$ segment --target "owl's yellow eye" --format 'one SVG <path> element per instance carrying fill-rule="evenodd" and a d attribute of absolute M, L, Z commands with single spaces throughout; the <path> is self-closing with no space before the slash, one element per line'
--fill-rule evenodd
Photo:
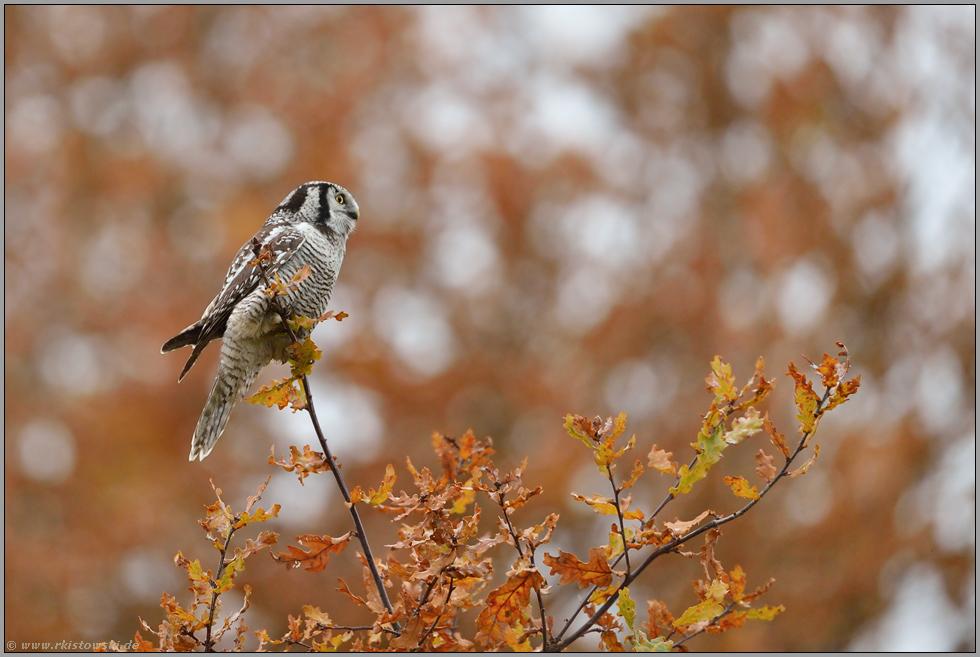
<path fill-rule="evenodd" d="M 341 195 L 337 195 L 336 197 L 335 195 L 335 199 L 340 205 L 344 205 L 346 203 L 345 198 Z"/>

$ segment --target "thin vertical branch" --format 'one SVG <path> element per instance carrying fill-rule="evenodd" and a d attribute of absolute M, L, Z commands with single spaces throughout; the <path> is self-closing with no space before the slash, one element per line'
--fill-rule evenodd
<path fill-rule="evenodd" d="M 544 601 L 540 590 L 536 586 L 534 589 L 540 613 L 542 629 L 543 644 L 542 651 L 548 651 L 551 642 L 547 628 L 547 619 Z M 498 504 L 501 508 L 502 513 L 510 534 L 514 540 L 515 546 L 521 558 L 525 556 L 520 544 L 520 539 L 510 520 L 509 515 L 504 505 L 504 494 L 498 491 L 496 494 Z M 536 568 L 534 561 L 534 548 L 529 544 L 529 562 L 531 566 Z"/>
<path fill-rule="evenodd" d="M 211 588 L 211 599 L 209 607 L 209 613 L 204 646 L 204 652 L 212 652 L 212 632 L 217 599 L 220 595 L 216 590 L 217 583 L 222 579 L 225 569 L 227 565 L 225 559 L 233 535 L 235 531 L 234 525 L 240 518 L 236 516 L 233 523 L 230 525 L 228 534 L 220 550 L 220 556 L 219 565 L 215 577 L 209 581 Z"/>
<path fill-rule="evenodd" d="M 324 453 L 325 459 L 337 483 L 353 521 L 357 536 L 367 561 L 375 585 L 382 603 L 389 613 L 393 614 L 394 610 L 385 590 L 384 582 L 379 572 L 365 531 L 355 504 L 352 504 L 349 490 L 330 450 L 316 415 L 311 389 L 307 376 L 303 373 L 301 380 L 306 402 L 306 409 L 309 413 L 316 434 Z M 278 297 L 273 295 L 271 301 L 276 311 L 280 316 L 283 326 L 293 343 L 300 342 L 288 322 L 289 314 L 285 312 Z M 268 288 L 272 287 L 266 271 L 259 242 L 253 237 L 252 245 L 263 280 Z M 398 632 L 401 628 L 396 620 L 391 623 Z"/>
<path fill-rule="evenodd" d="M 625 531 L 625 522 L 622 510 L 620 504 L 620 494 L 621 490 L 617 487 L 614 481 L 612 471 L 612 463 L 607 468 L 608 477 L 614 493 L 614 497 L 619 523 L 619 529 L 623 545 L 623 555 L 625 559 L 627 573 L 631 570 L 629 555 L 629 548 Z"/>

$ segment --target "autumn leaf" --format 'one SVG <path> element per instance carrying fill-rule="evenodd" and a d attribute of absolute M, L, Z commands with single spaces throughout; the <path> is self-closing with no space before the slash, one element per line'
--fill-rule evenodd
<path fill-rule="evenodd" d="M 839 383 L 837 387 L 829 399 L 824 411 L 825 412 L 829 411 L 846 402 L 850 396 L 854 394 L 860 386 L 861 376 L 860 375 L 849 381 Z"/>
<path fill-rule="evenodd" d="M 819 450 L 819 445 L 814 445 L 814 452 L 813 456 L 797 469 L 789 474 L 790 477 L 795 478 L 800 475 L 805 474 L 816 460 L 818 456 Z"/>
<path fill-rule="evenodd" d="M 736 565 L 734 569 L 729 574 L 729 593 L 733 601 L 738 602 L 742 601 L 746 584 L 746 577 L 740 565 Z"/>
<path fill-rule="evenodd" d="M 766 606 L 756 609 L 752 609 L 745 612 L 747 617 L 750 619 L 754 619 L 768 621 L 772 620 L 777 615 L 785 610 L 785 606 L 779 605 L 774 607 Z"/>
<path fill-rule="evenodd" d="M 622 483 L 618 490 L 622 491 L 627 488 L 631 488 L 642 474 L 644 470 L 642 463 L 638 460 L 636 460 L 633 467 L 630 478 Z"/>
<path fill-rule="evenodd" d="M 689 493 L 695 483 L 705 477 L 709 468 L 720 460 L 722 451 L 729 445 L 724 438 L 723 427 L 720 423 L 723 416 L 718 410 L 711 412 L 706 416 L 701 430 L 698 435 L 698 441 L 696 445 L 697 455 L 694 466 L 690 468 L 686 464 L 681 466 L 678 474 L 679 480 L 676 486 L 670 489 L 671 494 L 676 495 Z"/>
<path fill-rule="evenodd" d="M 764 451 L 761 448 L 756 454 L 755 459 L 757 464 L 756 468 L 756 472 L 759 477 L 768 483 L 774 480 L 777 471 L 773 464 L 773 457 L 766 455 Z"/>
<path fill-rule="evenodd" d="M 775 581 L 775 579 L 771 578 L 765 585 L 764 585 L 757 588 L 753 593 L 749 594 L 743 595 L 741 602 L 749 603 L 760 597 L 762 595 L 766 593 Z"/>
<path fill-rule="evenodd" d="M 821 362 L 818 366 L 804 355 L 803 357 L 810 365 L 821 376 L 822 384 L 826 389 L 833 388 L 838 382 L 838 360 L 825 353 Z"/>
<path fill-rule="evenodd" d="M 302 607 L 302 610 L 305 616 L 314 622 L 325 626 L 329 626 L 333 624 L 328 614 L 322 611 L 317 607 L 313 607 L 308 605 Z"/>
<path fill-rule="evenodd" d="M 245 398 L 246 402 L 258 405 L 265 405 L 270 408 L 276 406 L 281 410 L 289 406 L 296 410 L 306 409 L 307 402 L 305 394 L 302 388 L 296 384 L 298 380 L 294 377 L 289 377 L 263 386 L 252 396 Z"/>
<path fill-rule="evenodd" d="M 715 581 L 724 576 L 724 570 L 720 562 L 715 555 L 715 547 L 723 532 L 716 528 L 711 528 L 705 536 L 705 541 L 703 545 L 700 549 L 701 557 L 700 561 L 705 571 L 706 579 Z"/>
<path fill-rule="evenodd" d="M 737 497 L 751 500 L 755 500 L 759 499 L 759 494 L 756 486 L 752 486 L 741 476 L 735 477 L 725 476 L 724 483 L 729 486 Z"/>
<path fill-rule="evenodd" d="M 264 293 L 268 296 L 284 296 L 299 288 L 299 284 L 312 274 L 312 269 L 307 265 L 303 265 L 290 279 L 288 282 L 283 282 L 277 273 L 273 273 L 273 280 Z M 261 257 L 255 261 L 257 264 Z"/>
<path fill-rule="evenodd" d="M 732 429 L 725 433 L 724 439 L 726 443 L 733 445 L 741 443 L 744 439 L 753 435 L 763 428 L 764 423 L 756 408 L 749 408 L 746 412 L 744 416 L 736 419 L 733 424 Z"/>
<path fill-rule="evenodd" d="M 618 437 L 624 433 L 626 425 L 626 413 L 622 411 L 616 419 L 609 417 L 603 425 L 600 419 L 590 421 L 581 416 L 568 414 L 564 425 L 570 436 L 580 440 L 593 451 L 594 459 L 601 475 L 607 476 L 609 472 L 609 466 L 626 451 L 634 446 L 636 439 L 635 434 L 622 449 L 616 450 L 614 445 Z"/>
<path fill-rule="evenodd" d="M 344 594 L 356 604 L 363 606 L 367 606 L 368 602 L 353 593 L 343 579 L 338 578 L 338 582 L 340 587 L 336 590 Z"/>
<path fill-rule="evenodd" d="M 589 498 L 576 493 L 571 493 L 572 497 L 578 501 L 584 502 L 593 508 L 596 513 L 608 515 L 618 515 L 617 508 L 613 499 L 596 494 Z"/>
<path fill-rule="evenodd" d="M 396 476 L 393 466 L 390 464 L 386 466 L 385 476 L 381 485 L 376 492 L 372 487 L 366 495 L 358 485 L 350 492 L 351 504 L 366 500 L 371 506 L 378 506 L 387 500 L 390 493 L 396 480 Z"/>
<path fill-rule="evenodd" d="M 608 652 L 625 652 L 625 648 L 619 640 L 615 632 L 610 630 L 601 632 L 600 637 L 601 642 L 600 647 L 601 648 Z"/>
<path fill-rule="evenodd" d="M 534 568 L 523 562 L 509 573 L 508 579 L 503 585 L 492 591 L 487 595 L 485 606 L 477 618 L 477 641 L 486 646 L 498 645 L 506 639 L 506 628 L 519 624 L 523 625 L 527 616 L 525 610 L 529 603 L 532 590 L 545 588 L 546 583 L 542 575 Z"/>
<path fill-rule="evenodd" d="M 636 616 L 636 604 L 630 596 L 629 589 L 625 587 L 621 589 L 619 597 L 617 601 L 618 614 L 625 622 L 630 631 L 636 634 L 636 630 L 634 627 Z"/>
<path fill-rule="evenodd" d="M 600 547 L 590 549 L 590 559 L 588 563 L 581 562 L 575 555 L 559 550 L 559 557 L 554 557 L 546 552 L 543 556 L 543 563 L 552 569 L 550 575 L 561 574 L 560 584 L 565 585 L 575 582 L 581 589 L 590 586 L 607 587 L 611 584 L 613 573 L 607 562 L 605 549 Z"/>
<path fill-rule="evenodd" d="M 666 604 L 658 600 L 648 600 L 648 621 L 645 625 L 654 636 L 658 636 L 660 633 L 659 627 L 663 627 L 672 628 L 675 620 L 667 609 Z"/>
<path fill-rule="evenodd" d="M 237 574 L 244 570 L 244 556 L 239 552 L 230 562 L 226 563 L 221 578 L 214 583 L 213 590 L 215 594 L 220 594 L 233 588 L 233 581 Z"/>
<path fill-rule="evenodd" d="M 790 458 L 790 451 L 785 441 L 785 437 L 781 434 L 777 432 L 776 428 L 770 420 L 767 413 L 763 420 L 764 424 L 764 428 L 769 435 L 771 441 L 787 459 Z"/>
<path fill-rule="evenodd" d="M 179 550 L 174 559 L 175 565 L 186 570 L 189 578 L 193 581 L 209 581 L 210 577 L 210 573 L 203 570 L 199 560 L 190 561 L 185 558 Z"/>
<path fill-rule="evenodd" d="M 641 632 L 639 638 L 633 640 L 634 652 L 666 652 L 668 653 L 673 651 L 673 641 L 665 639 L 661 637 L 648 638 Z"/>
<path fill-rule="evenodd" d="M 731 365 L 722 362 L 720 356 L 716 355 L 711 364 L 712 372 L 706 379 L 707 389 L 715 395 L 715 405 L 719 406 L 737 399 L 738 395 L 731 369 Z"/>
<path fill-rule="evenodd" d="M 303 343 L 294 343 L 285 349 L 289 358 L 289 362 L 291 366 L 291 372 L 294 378 L 298 378 L 304 375 L 308 375 L 312 373 L 314 363 L 321 357 L 322 353 L 317 347 L 311 338 L 307 337 Z"/>
<path fill-rule="evenodd" d="M 709 515 L 715 516 L 714 511 L 706 510 L 691 521 L 681 521 L 678 519 L 673 522 L 663 522 L 664 526 L 675 536 L 679 536 L 684 534 L 697 525 L 705 518 Z"/>
<path fill-rule="evenodd" d="M 278 517 L 278 514 L 281 508 L 279 504 L 275 504 L 268 512 L 260 508 L 252 515 L 247 511 L 243 512 L 232 526 L 236 530 L 253 523 L 266 521 L 272 518 Z"/>
<path fill-rule="evenodd" d="M 709 621 L 713 619 L 724 611 L 724 606 L 715 598 L 710 597 L 687 609 L 673 624 L 677 629 L 682 629 L 702 621 Z"/>
<path fill-rule="evenodd" d="M 279 553 L 272 556 L 276 561 L 285 565 L 289 568 L 297 568 L 301 566 L 309 571 L 316 572 L 322 571 L 326 567 L 331 553 L 339 553 L 346 547 L 352 536 L 350 532 L 338 538 L 332 538 L 328 536 L 304 535 L 297 537 L 300 546 L 309 548 L 309 552 L 291 545 L 287 545 L 288 553 Z"/>
<path fill-rule="evenodd" d="M 652 449 L 648 456 L 648 466 L 662 473 L 667 474 L 677 475 L 677 463 L 671 461 L 672 453 L 659 449 L 655 443 Z"/>
<path fill-rule="evenodd" d="M 564 427 L 571 437 L 581 440 L 585 445 L 591 449 L 595 449 L 596 443 L 592 427 L 592 423 L 584 417 L 579 415 L 567 414 Z"/>
<path fill-rule="evenodd" d="M 762 402 L 774 388 L 774 382 L 768 381 L 763 374 L 764 360 L 761 355 L 757 360 L 754 374 L 743 388 L 739 394 L 739 398 L 747 394 L 755 382 L 755 388 L 751 397 L 734 407 L 734 411 L 739 412 L 752 406 L 756 406 Z"/>
<path fill-rule="evenodd" d="M 302 454 L 296 446 L 291 446 L 289 460 L 284 460 L 281 455 L 279 461 L 275 460 L 275 451 L 273 446 L 272 453 L 268 459 L 269 465 L 278 465 L 288 472 L 295 472 L 298 476 L 300 483 L 309 475 L 326 471 L 330 468 L 323 454 L 312 450 L 309 445 L 304 445 Z"/>
<path fill-rule="evenodd" d="M 803 374 L 798 371 L 794 363 L 790 362 L 787 376 L 791 376 L 795 382 L 795 399 L 798 411 L 797 417 L 800 421 L 799 434 L 812 434 L 818 419 L 816 413 L 819 402 L 819 398 L 813 390 L 811 385 Z"/>

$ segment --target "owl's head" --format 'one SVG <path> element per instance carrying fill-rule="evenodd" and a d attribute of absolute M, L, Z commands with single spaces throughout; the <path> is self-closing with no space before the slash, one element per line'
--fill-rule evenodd
<path fill-rule="evenodd" d="M 354 230 L 359 214 L 359 208 L 353 197 L 345 188 L 329 182 L 313 181 L 301 185 L 291 192 L 277 208 L 276 214 L 285 215 L 291 223 L 308 222 L 313 224 L 326 233 L 333 233 L 345 239 Z"/>

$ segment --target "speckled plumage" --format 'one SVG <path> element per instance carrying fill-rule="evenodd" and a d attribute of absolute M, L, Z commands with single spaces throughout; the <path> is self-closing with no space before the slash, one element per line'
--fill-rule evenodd
<path fill-rule="evenodd" d="M 205 459 L 226 426 L 232 410 L 265 366 L 273 360 L 285 361 L 284 350 L 290 343 L 279 314 L 272 309 L 272 299 L 264 293 L 266 287 L 258 267 L 248 264 L 256 258 L 251 240 L 240 249 L 226 275 L 223 288 L 207 307 L 201 319 L 164 344 L 162 354 L 192 344 L 194 348 L 178 379 L 182 380 L 210 341 L 222 337 L 221 355 L 216 378 L 192 439 L 190 460 Z M 287 281 L 304 265 L 309 265 L 313 273 L 300 283 L 297 289 L 279 298 L 287 312 L 316 319 L 325 312 L 344 257 L 347 239 L 354 228 L 360 211 L 350 192 L 335 184 L 317 181 L 301 185 L 286 197 L 255 235 L 261 245 L 268 245 L 274 261 L 265 267 L 268 274 L 278 273 L 281 280 Z"/>

